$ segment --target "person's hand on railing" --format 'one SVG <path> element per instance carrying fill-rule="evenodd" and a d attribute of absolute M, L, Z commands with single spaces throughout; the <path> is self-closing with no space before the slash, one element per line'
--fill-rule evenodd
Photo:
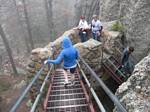
<path fill-rule="evenodd" d="M 44 61 L 44 64 L 48 64 L 48 62 L 50 59 L 50 57 L 48 57 L 48 59 Z"/>
<path fill-rule="evenodd" d="M 47 64 L 48 62 L 48 60 L 46 60 L 45 59 L 44 64 Z"/>

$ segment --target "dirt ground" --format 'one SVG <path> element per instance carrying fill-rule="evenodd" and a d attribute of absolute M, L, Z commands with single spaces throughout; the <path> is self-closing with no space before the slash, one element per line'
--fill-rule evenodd
<path fill-rule="evenodd" d="M 16 101 L 16 100 L 20 95 L 21 94 L 23 89 L 21 88 L 15 88 L 14 86 L 20 82 L 25 79 L 25 76 L 21 76 L 23 75 L 15 77 L 8 75 L 0 75 L 0 112 L 9 112 L 9 111 L 11 107 Z M 18 112 L 26 112 L 27 112 L 27 108 L 25 104 L 26 104 L 24 100 L 22 107 L 21 105 L 20 109 L 21 107 L 21 111 L 19 109 Z"/>

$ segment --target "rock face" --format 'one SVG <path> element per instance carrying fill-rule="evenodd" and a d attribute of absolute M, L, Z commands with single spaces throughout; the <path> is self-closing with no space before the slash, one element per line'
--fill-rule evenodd
<path fill-rule="evenodd" d="M 120 10 L 120 1 L 122 0 L 100 0 L 100 17 L 102 20 L 103 21 L 110 21 L 118 19 L 120 12 L 119 14 Z"/>
<path fill-rule="evenodd" d="M 126 81 L 128 82 L 123 83 L 118 89 L 116 93 L 116 94 L 120 100 L 125 106 L 125 107 L 127 110 L 127 112 L 149 112 L 150 106 L 150 74 L 150 55 L 141 60 L 136 66 L 132 76 Z"/>
<path fill-rule="evenodd" d="M 100 62 L 101 64 L 102 54 L 102 43 L 99 42 L 93 39 L 91 39 L 83 43 L 79 43 L 75 45 L 76 49 L 77 47 L 80 53 L 80 55 L 90 66 L 91 67 L 92 67 L 94 71 L 98 71 L 100 69 L 101 65 Z M 81 67 L 85 70 L 83 71 L 86 71 L 86 68 L 85 67 Z"/>
<path fill-rule="evenodd" d="M 112 0 L 101 0 L 100 3 L 100 18 L 104 21 L 116 20 L 120 19 L 124 26 L 125 30 L 126 40 L 127 38 L 127 44 L 130 45 L 135 46 L 135 50 L 134 54 L 136 55 L 137 60 L 139 60 L 146 56 L 148 53 L 150 49 L 150 37 L 149 39 L 150 31 L 149 33 L 150 29 L 150 0 Z"/>

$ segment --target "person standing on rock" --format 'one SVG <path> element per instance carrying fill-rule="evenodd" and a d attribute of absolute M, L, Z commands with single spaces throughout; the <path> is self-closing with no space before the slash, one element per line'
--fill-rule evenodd
<path fill-rule="evenodd" d="M 122 66 L 121 66 L 126 74 L 131 74 L 134 68 L 134 66 L 131 62 L 129 58 L 129 57 L 134 50 L 134 47 L 128 47 L 124 49 L 123 54 L 121 61 Z"/>
<path fill-rule="evenodd" d="M 81 16 L 80 19 L 78 27 L 79 31 L 79 37 L 80 35 L 81 42 L 83 42 L 87 41 L 87 34 L 89 29 L 90 29 L 88 24 L 87 21 L 86 21 L 84 16 Z"/>
<path fill-rule="evenodd" d="M 98 21 L 98 16 L 97 15 L 93 15 L 93 19 L 91 24 L 92 36 L 93 34 L 93 39 L 100 41 L 100 38 L 103 27 L 102 23 L 101 23 L 99 19 Z"/>
<path fill-rule="evenodd" d="M 51 60 L 49 59 L 44 61 L 44 64 L 50 63 L 55 64 L 60 64 L 63 60 L 63 67 L 66 73 L 64 74 L 67 74 L 67 70 L 69 70 L 69 72 L 71 75 L 71 84 L 74 85 L 75 83 L 75 72 L 77 65 L 76 59 L 77 60 L 79 56 L 79 54 L 78 50 L 74 47 L 73 46 L 71 41 L 69 37 L 65 36 L 63 40 L 62 45 L 63 50 L 61 51 L 59 55 L 55 60 Z M 69 77 L 65 76 L 65 86 L 69 84 L 68 78 Z"/>

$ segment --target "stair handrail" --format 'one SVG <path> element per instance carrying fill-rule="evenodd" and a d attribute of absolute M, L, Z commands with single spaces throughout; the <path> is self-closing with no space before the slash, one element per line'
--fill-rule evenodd
<path fill-rule="evenodd" d="M 50 76 L 51 73 L 54 67 L 54 65 L 52 63 L 50 69 L 48 72 L 43 82 L 38 95 L 37 96 L 33 104 L 31 110 L 30 108 L 30 112 L 35 112 L 37 105 L 40 99 L 42 94 L 47 81 Z"/>
<path fill-rule="evenodd" d="M 106 58 L 106 60 L 108 60 L 111 65 L 117 70 L 118 70 L 119 74 L 125 78 L 127 77 L 116 67 L 110 59 Z"/>
<path fill-rule="evenodd" d="M 114 103 L 116 105 L 117 109 L 119 109 L 120 112 L 127 112 L 125 108 L 123 106 L 119 101 L 118 99 L 111 91 L 105 84 L 97 75 L 92 69 L 84 60 L 80 55 L 79 58 L 86 67 L 86 69 L 87 67 L 93 77 L 96 79 L 99 84 L 103 89 L 105 92 Z"/>
<path fill-rule="evenodd" d="M 32 80 L 28 85 L 24 91 L 23 91 L 21 95 L 18 99 L 16 103 L 14 104 L 9 112 L 16 112 L 17 108 L 18 108 L 25 97 L 33 85 L 41 75 L 41 74 L 44 69 L 46 65 L 44 64 L 43 64 L 39 71 L 38 71 Z M 53 59 L 54 57 L 54 55 L 53 46 L 51 46 L 52 53 L 51 57 L 52 56 Z M 51 70 L 53 66 L 52 65 L 49 71 Z M 33 108 L 35 108 L 37 104 L 34 104 L 35 107 Z M 46 86 L 44 85 L 46 84 L 42 85 L 42 86 Z M 38 97 L 41 96 L 40 94 Z M 45 79 L 44 82 L 46 82 Z M 47 75 L 46 77 L 48 78 Z M 41 90 L 40 93 L 41 95 Z M 43 90 L 43 87 L 42 88 Z"/>
<path fill-rule="evenodd" d="M 105 108 L 104 107 L 101 102 L 96 93 L 92 87 L 85 74 L 81 67 L 81 66 L 77 60 L 77 62 L 78 66 L 85 81 L 93 96 L 98 106 L 101 111 L 102 112 L 106 112 Z"/>
<path fill-rule="evenodd" d="M 45 65 L 43 65 L 39 71 L 37 73 L 29 84 L 26 88 L 18 99 L 17 101 L 13 106 L 10 111 L 11 112 L 16 112 L 17 108 L 18 108 L 25 97 L 35 82 L 39 77 L 41 74 L 41 73 L 44 69 Z"/>

